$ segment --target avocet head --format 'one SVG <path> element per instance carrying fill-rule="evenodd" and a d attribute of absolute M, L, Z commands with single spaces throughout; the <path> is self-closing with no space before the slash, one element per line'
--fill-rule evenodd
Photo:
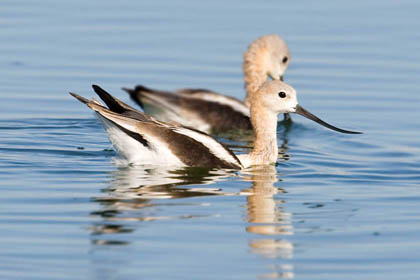
<path fill-rule="evenodd" d="M 287 68 L 289 64 L 290 60 L 290 54 L 289 50 L 285 41 L 276 34 L 266 36 L 267 43 L 268 49 L 268 54 L 269 60 L 265 63 L 267 63 L 267 75 L 271 77 L 274 80 L 283 80 L 283 75 Z"/>
<path fill-rule="evenodd" d="M 281 81 L 276 80 L 265 82 L 259 90 L 257 95 L 253 96 L 251 108 L 254 107 L 260 107 L 259 111 L 260 110 L 269 111 L 276 114 L 285 113 L 294 113 L 298 104 L 296 93 L 295 89 L 289 85 Z"/>
<path fill-rule="evenodd" d="M 359 134 L 362 132 L 357 132 L 345 130 L 338 128 L 327 123 L 323 121 L 311 113 L 298 104 L 297 96 L 295 89 L 291 86 L 281 81 L 275 80 L 264 83 L 262 87 L 259 90 L 259 94 L 254 96 L 251 102 L 251 110 L 252 112 L 253 106 L 260 107 L 259 111 L 260 110 L 268 111 L 276 114 L 285 113 L 296 113 L 316 122 L 321 125 L 333 130 L 343 133 L 354 134 Z"/>
<path fill-rule="evenodd" d="M 254 67 L 254 65 L 259 65 L 259 71 L 263 71 L 266 75 L 270 76 L 274 80 L 283 80 L 283 75 L 287 68 L 289 64 L 290 60 L 290 53 L 286 43 L 282 38 L 275 34 L 269 34 L 261 37 L 252 42 L 244 56 L 245 60 L 245 69 Z"/>

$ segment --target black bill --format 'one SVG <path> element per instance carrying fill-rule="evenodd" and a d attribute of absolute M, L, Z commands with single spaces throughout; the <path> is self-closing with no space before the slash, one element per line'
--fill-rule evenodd
<path fill-rule="evenodd" d="M 316 122 L 321 125 L 330 129 L 333 130 L 343 133 L 350 134 L 362 134 L 362 132 L 351 131 L 338 128 L 327 123 L 323 121 L 311 113 L 309 112 L 299 105 L 296 105 L 296 109 L 295 113 L 296 113 L 305 117 Z"/>

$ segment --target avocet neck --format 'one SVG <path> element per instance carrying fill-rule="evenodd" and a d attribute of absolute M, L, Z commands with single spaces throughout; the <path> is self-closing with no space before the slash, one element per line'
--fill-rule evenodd
<path fill-rule="evenodd" d="M 261 86 L 267 79 L 267 74 L 265 62 L 265 51 L 261 49 L 249 49 L 244 55 L 244 62 L 243 67 L 244 77 L 246 92 L 246 96 L 244 100 L 244 104 L 248 107 L 250 107 L 251 96 L 256 93 Z"/>
<path fill-rule="evenodd" d="M 256 164 L 268 164 L 276 162 L 278 157 L 277 134 L 276 132 L 277 128 L 277 114 L 273 112 L 259 111 L 257 106 L 257 108 L 251 108 L 251 121 L 254 128 L 256 139 L 255 137 L 254 148 L 251 154 L 255 165 Z"/>

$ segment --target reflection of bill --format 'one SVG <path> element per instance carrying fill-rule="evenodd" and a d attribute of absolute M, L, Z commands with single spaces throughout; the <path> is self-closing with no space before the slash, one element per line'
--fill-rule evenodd
<path fill-rule="evenodd" d="M 274 183 L 278 181 L 275 166 L 266 166 L 253 169 L 249 171 L 249 180 L 252 181 L 252 188 L 243 191 L 248 193 L 247 202 L 247 220 L 249 224 L 246 228 L 247 232 L 263 237 L 250 239 L 249 246 L 252 252 L 268 258 L 281 259 L 291 259 L 293 256 L 293 244 L 283 237 L 294 233 L 291 221 L 291 214 L 284 211 L 282 207 L 283 201 L 275 198 L 275 195 L 284 192 L 283 190 L 274 186 Z M 275 265 L 276 271 L 268 274 L 261 275 L 261 278 L 268 278 L 272 277 L 279 278 L 294 278 L 293 267 L 288 264 Z"/>

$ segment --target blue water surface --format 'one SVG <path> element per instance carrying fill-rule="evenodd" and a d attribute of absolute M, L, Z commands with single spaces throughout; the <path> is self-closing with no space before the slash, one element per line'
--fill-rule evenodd
<path fill-rule="evenodd" d="M 420 279 L 420 153 L 419 104 L 420 40 L 419 1 L 304 1 L 294 2 L 264 1 L 53 1 L 3 0 L 0 9 L 0 279 L 352 279 Z M 208 88 L 242 99 L 244 94 L 241 66 L 243 53 L 252 40 L 269 33 L 279 34 L 287 41 L 292 55 L 285 79 L 296 88 L 301 104 L 316 115 L 342 128 L 364 131 L 364 135 L 345 135 L 330 131 L 296 115 L 291 126 L 278 125 L 279 153 L 278 165 L 240 172 L 197 168 L 167 169 L 152 166 L 130 167 L 119 161 L 100 123 L 89 110 L 68 95 L 69 90 L 93 98 L 92 84 L 98 84 L 126 102 L 135 106 L 120 88 L 141 84 L 168 90 L 183 87 Z M 220 138 L 236 152 L 243 153 L 250 142 Z"/>

